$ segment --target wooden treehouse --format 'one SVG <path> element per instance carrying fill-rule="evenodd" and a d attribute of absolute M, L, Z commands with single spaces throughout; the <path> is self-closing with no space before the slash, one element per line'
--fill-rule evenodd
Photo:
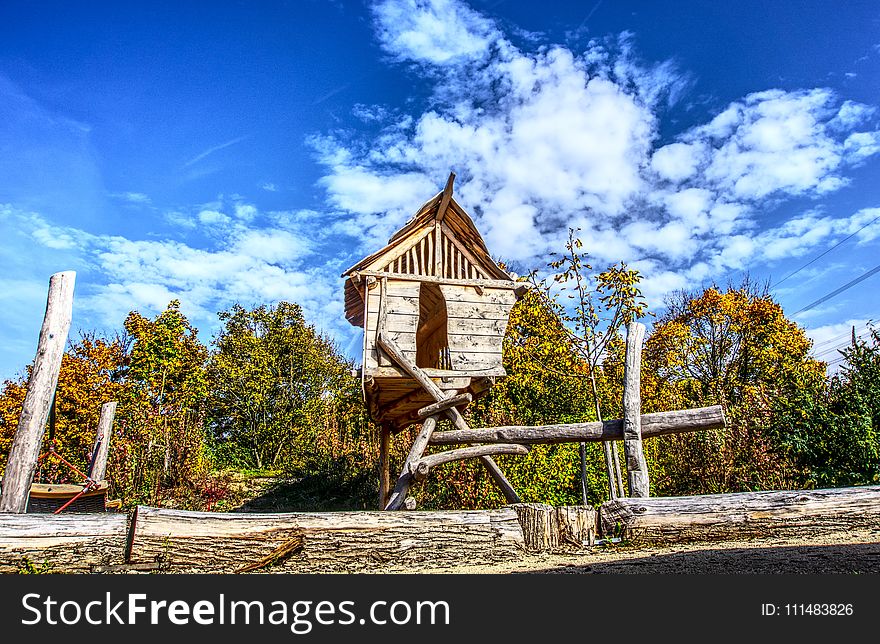
<path fill-rule="evenodd" d="M 502 343 L 511 309 L 526 287 L 514 281 L 492 260 L 482 238 L 469 215 L 452 197 L 454 174 L 451 174 L 444 190 L 425 203 L 403 228 L 394 234 L 387 245 L 345 271 L 345 312 L 350 323 L 364 328 L 362 379 L 365 400 L 372 418 L 383 427 L 382 454 L 385 462 L 390 434 L 425 419 L 446 413 L 460 430 L 468 427 L 458 411 L 488 390 L 497 377 L 506 375 L 502 363 Z M 383 506 L 388 486 L 387 476 L 383 476 Z"/>

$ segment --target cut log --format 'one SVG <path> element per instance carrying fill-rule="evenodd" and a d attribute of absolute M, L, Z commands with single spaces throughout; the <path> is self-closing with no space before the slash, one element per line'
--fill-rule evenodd
<path fill-rule="evenodd" d="M 92 450 L 93 459 L 90 465 L 89 476 L 93 481 L 103 481 L 106 477 L 106 469 L 112 432 L 113 421 L 117 405 L 116 400 L 102 404 L 101 411 L 96 436 L 95 444 Z"/>
<path fill-rule="evenodd" d="M 379 563 L 392 563 L 404 570 L 408 564 L 454 565 L 507 561 L 521 556 L 524 550 L 522 533 L 516 512 L 510 508 L 484 511 L 283 513 L 212 513 L 162 509 L 140 506 L 138 510 L 131 563 L 162 561 L 174 572 L 232 572 L 264 561 L 294 539 L 302 538 L 302 547 L 276 566 L 278 570 L 300 573 L 369 572 Z"/>
<path fill-rule="evenodd" d="M 528 455 L 529 449 L 521 445 L 509 444 L 495 444 L 497 445 L 476 446 L 436 453 L 423 457 L 411 466 L 411 472 L 418 481 L 425 478 L 432 468 L 450 462 L 485 456 L 504 454 L 517 455 Z"/>
<path fill-rule="evenodd" d="M 643 452 L 641 422 L 640 378 L 642 344 L 645 333 L 645 326 L 637 322 L 633 322 L 628 325 L 625 355 L 623 404 L 624 416 L 623 420 L 624 450 L 630 496 L 642 498 L 649 496 L 649 475 L 646 460 Z"/>
<path fill-rule="evenodd" d="M 71 321 L 75 278 L 75 271 L 55 273 L 50 279 L 46 308 L 37 346 L 37 350 L 19 420 L 6 465 L 0 501 L 0 512 L 25 513 L 31 484 L 57 382 Z"/>
<path fill-rule="evenodd" d="M 615 419 L 598 422 L 536 426 L 506 426 L 491 428 L 478 428 L 465 431 L 455 430 L 440 432 L 432 436 L 430 444 L 500 443 L 545 444 L 572 442 L 595 442 L 623 439 L 623 419 Z M 714 406 L 703 408 L 641 415 L 642 436 L 645 437 L 722 428 L 725 424 L 722 406 Z"/>
<path fill-rule="evenodd" d="M 555 508 L 549 505 L 536 503 L 510 505 L 517 513 L 523 532 L 525 548 L 530 552 L 550 552 L 561 549 L 580 548 L 595 545 L 597 511 L 590 506 L 569 506 Z"/>
<path fill-rule="evenodd" d="M 607 502 L 600 507 L 601 530 L 605 536 L 621 536 L 635 542 L 668 542 L 706 540 L 761 536 L 795 536 L 799 534 L 815 535 L 817 531 L 877 526 L 880 519 L 880 486 L 832 489 L 752 492 L 678 497 L 630 498 Z"/>
<path fill-rule="evenodd" d="M 123 554 L 126 535 L 126 515 L 113 513 L 53 515 L 41 514 L 18 514 L 6 513 L 0 515 L 0 573 L 11 573 L 30 567 L 47 572 L 88 572 L 93 565 L 123 564 Z"/>

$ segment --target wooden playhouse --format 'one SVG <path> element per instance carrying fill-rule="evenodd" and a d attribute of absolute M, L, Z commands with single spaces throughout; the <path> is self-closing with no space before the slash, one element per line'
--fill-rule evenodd
<path fill-rule="evenodd" d="M 380 503 L 385 508 L 390 488 L 387 456 L 391 434 L 420 421 L 425 441 L 416 440 L 407 463 L 415 463 L 421 457 L 437 418 L 447 415 L 458 429 L 468 428 L 459 412 L 471 401 L 486 393 L 498 377 L 505 375 L 502 360 L 502 345 L 511 308 L 526 289 L 523 284 L 515 282 L 492 258 L 473 221 L 452 196 L 455 174 L 451 174 L 444 190 L 425 203 L 405 225 L 391 237 L 387 245 L 345 271 L 345 314 L 350 323 L 364 328 L 362 379 L 364 397 L 372 418 L 382 427 L 381 454 L 384 468 L 380 484 Z M 510 486 L 487 454 L 479 457 L 502 488 Z M 516 498 L 509 488 L 509 498 Z"/>
<path fill-rule="evenodd" d="M 387 245 L 345 271 L 345 312 L 349 323 L 364 328 L 362 379 L 365 397 L 374 421 L 400 429 L 417 420 L 416 410 L 435 400 L 399 364 L 378 346 L 381 331 L 400 348 L 404 356 L 438 384 L 441 390 L 467 391 L 475 398 L 486 391 L 496 377 L 506 375 L 502 363 L 502 344 L 511 308 L 524 289 L 493 261 L 473 221 L 452 196 L 453 173 L 444 190 L 425 203 L 403 228 L 394 234 Z"/>

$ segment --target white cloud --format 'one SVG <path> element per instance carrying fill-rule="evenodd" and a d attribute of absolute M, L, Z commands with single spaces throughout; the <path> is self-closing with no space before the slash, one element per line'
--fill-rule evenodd
<path fill-rule="evenodd" d="M 799 255 L 851 231 L 853 218 L 824 216 L 805 209 L 768 227 L 762 218 L 768 206 L 790 197 L 817 198 L 848 184 L 847 168 L 880 152 L 880 135 L 865 126 L 876 112 L 873 107 L 841 99 L 825 88 L 786 91 L 775 89 L 752 93 L 723 107 L 711 118 L 658 147 L 660 110 L 680 99 L 691 81 L 669 61 L 649 65 L 637 59 L 632 34 L 623 33 L 615 42 L 593 42 L 580 54 L 560 46 L 542 46 L 528 52 L 515 46 L 491 20 L 457 1 L 425 2 L 385 0 L 373 13 L 381 45 L 398 61 L 420 62 L 424 78 L 434 83 L 429 109 L 410 118 L 394 115 L 382 106 L 356 106 L 355 113 L 382 130 L 376 137 L 335 136 L 312 141 L 327 172 L 321 182 L 338 217 L 334 231 L 352 236 L 364 252 L 372 251 L 441 187 L 450 169 L 457 173 L 456 198 L 473 216 L 491 251 L 501 258 L 531 267 L 544 265 L 549 252 L 561 250 L 568 226 L 579 227 L 587 249 L 598 263 L 623 260 L 654 268 L 651 291 L 680 286 L 682 274 L 690 281 L 707 279 L 754 264 Z M 440 52 L 440 38 L 449 33 L 464 34 L 460 45 L 446 42 L 447 52 Z"/>
<path fill-rule="evenodd" d="M 462 3 L 455 0 L 405 0 L 380 2 L 373 6 L 373 13 L 379 39 L 385 48 L 399 59 L 436 64 L 458 59 L 473 59 L 484 54 L 497 34 L 493 24 Z"/>

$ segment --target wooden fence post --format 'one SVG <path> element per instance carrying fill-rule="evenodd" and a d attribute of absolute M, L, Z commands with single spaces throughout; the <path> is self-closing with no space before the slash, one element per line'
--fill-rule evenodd
<path fill-rule="evenodd" d="M 640 394 L 640 376 L 642 344 L 646 330 L 643 324 L 633 321 L 628 325 L 627 332 L 624 377 L 623 410 L 624 414 L 623 423 L 624 447 L 630 497 L 649 497 L 649 476 L 642 443 Z"/>
<path fill-rule="evenodd" d="M 95 481 L 103 481 L 106 477 L 106 468 L 109 451 L 109 445 L 112 433 L 112 427 L 117 405 L 116 400 L 102 404 L 100 417 L 96 434 L 95 444 L 92 450 L 93 460 L 90 466 L 89 477 Z"/>
<path fill-rule="evenodd" d="M 0 512 L 22 513 L 26 511 L 30 488 L 60 370 L 71 321 L 75 275 L 72 270 L 53 274 L 50 279 L 46 310 L 40 334 L 32 372 L 29 380 L 21 414 L 7 463 L 0 495 Z"/>

